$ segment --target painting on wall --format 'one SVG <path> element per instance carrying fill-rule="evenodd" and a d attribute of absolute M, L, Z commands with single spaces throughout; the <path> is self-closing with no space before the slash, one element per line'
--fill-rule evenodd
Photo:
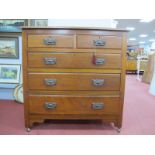
<path fill-rule="evenodd" d="M 20 72 L 21 68 L 20 70 L 20 65 L 0 65 L 0 83 L 19 83 L 20 81 Z"/>
<path fill-rule="evenodd" d="M 43 26 L 43 27 L 46 26 L 44 27 L 48 26 L 48 20 L 46 19 L 32 19 L 30 20 L 29 21 L 29 25 L 32 26 L 37 26 L 35 27 L 40 26 L 40 27 Z"/>
<path fill-rule="evenodd" d="M 21 27 L 27 25 L 27 20 L 23 19 L 0 19 L 0 32 L 22 32 L 22 31 Z"/>
<path fill-rule="evenodd" d="M 12 58 L 17 59 L 19 58 L 19 44 L 18 37 L 0 37 L 0 58 L 10 58 L 8 59 Z"/>

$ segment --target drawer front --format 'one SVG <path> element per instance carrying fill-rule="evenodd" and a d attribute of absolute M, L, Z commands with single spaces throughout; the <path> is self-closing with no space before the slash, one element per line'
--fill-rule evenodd
<path fill-rule="evenodd" d="M 57 48 L 61 47 L 66 48 L 73 48 L 73 41 L 74 43 L 73 36 L 71 35 L 29 35 L 28 38 L 28 47 L 51 47 L 55 48 L 53 47 Z"/>
<path fill-rule="evenodd" d="M 113 54 L 95 53 L 95 56 L 94 53 L 45 53 L 29 53 L 28 56 L 28 66 L 31 67 L 50 68 L 97 68 L 116 69 L 120 69 L 121 67 L 121 55 L 119 54 Z"/>
<path fill-rule="evenodd" d="M 29 96 L 29 103 L 30 113 L 37 114 L 117 114 L 120 100 L 119 97 L 82 97 L 58 96 Z"/>
<path fill-rule="evenodd" d="M 108 48 L 117 49 L 121 49 L 122 43 L 122 38 L 117 36 L 105 36 L 89 35 L 78 35 L 77 38 L 77 48 Z"/>
<path fill-rule="evenodd" d="M 103 74 L 85 73 L 47 73 L 49 74 L 43 73 L 39 73 L 41 74 L 35 73 L 31 73 L 28 75 L 29 83 L 29 89 L 34 90 L 114 90 L 112 91 L 121 89 L 120 88 L 120 74 Z"/>

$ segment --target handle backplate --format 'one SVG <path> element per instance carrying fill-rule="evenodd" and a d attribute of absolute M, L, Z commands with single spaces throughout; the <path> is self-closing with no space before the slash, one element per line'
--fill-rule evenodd
<path fill-rule="evenodd" d="M 98 39 L 100 40 L 93 40 L 94 46 L 105 46 L 106 42 L 104 40 Z"/>
<path fill-rule="evenodd" d="M 56 58 L 44 58 L 44 64 L 48 65 L 52 65 L 56 64 L 56 60 L 57 62 Z"/>
<path fill-rule="evenodd" d="M 92 103 L 91 108 L 92 106 L 92 109 L 96 110 L 100 110 L 104 108 L 104 103 Z"/>
<path fill-rule="evenodd" d="M 45 109 L 55 109 L 57 105 L 55 102 L 46 102 L 44 105 Z"/>
<path fill-rule="evenodd" d="M 57 80 L 55 79 L 46 79 L 44 80 L 45 84 L 45 85 L 50 86 L 55 86 L 57 82 Z"/>
<path fill-rule="evenodd" d="M 95 63 L 95 65 L 101 65 L 105 64 L 105 60 L 101 58 L 96 58 Z"/>
<path fill-rule="evenodd" d="M 104 79 L 93 79 L 92 82 L 93 86 L 98 87 L 100 87 L 104 85 L 105 81 Z"/>
<path fill-rule="evenodd" d="M 44 44 L 47 45 L 56 45 L 56 40 L 52 38 L 48 37 L 50 38 L 45 38 L 44 40 Z"/>

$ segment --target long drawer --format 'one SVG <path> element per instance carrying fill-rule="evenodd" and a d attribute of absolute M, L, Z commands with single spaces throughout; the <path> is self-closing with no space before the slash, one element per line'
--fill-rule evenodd
<path fill-rule="evenodd" d="M 104 52 L 100 53 L 64 53 L 60 52 L 58 53 L 28 53 L 28 66 L 31 67 L 53 68 L 95 68 L 114 69 L 120 69 L 121 67 L 121 55 L 119 54 L 104 54 Z"/>
<path fill-rule="evenodd" d="M 73 48 L 74 42 L 74 40 L 73 35 L 28 35 L 28 47 L 46 47 L 59 48 L 63 47 L 64 48 Z"/>
<path fill-rule="evenodd" d="M 77 35 L 77 48 L 108 48 L 117 49 L 121 49 L 122 45 L 121 43 L 122 38 L 117 36 L 107 36 L 91 35 Z"/>
<path fill-rule="evenodd" d="M 35 96 L 31 95 L 33 96 L 29 96 L 29 107 L 30 111 L 28 111 L 32 114 L 118 114 L 118 110 L 120 99 L 119 97 L 87 97 L 83 96 L 79 97 L 63 96 L 56 95 L 58 96 L 40 96 L 42 95 Z"/>
<path fill-rule="evenodd" d="M 120 74 L 104 74 L 86 73 L 29 73 L 28 76 L 29 82 L 28 80 L 28 85 L 29 89 L 34 90 L 114 90 L 112 91 L 121 89 L 120 88 Z"/>

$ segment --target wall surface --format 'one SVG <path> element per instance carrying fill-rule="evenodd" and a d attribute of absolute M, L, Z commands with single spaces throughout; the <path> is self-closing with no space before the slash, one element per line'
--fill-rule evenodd
<path fill-rule="evenodd" d="M 58 19 L 49 19 L 48 22 L 48 26 L 68 26 L 83 27 L 105 27 L 112 28 L 116 28 L 117 24 L 117 21 L 116 21 L 112 19 L 101 19 L 103 20 L 99 19 L 101 20 L 93 19 L 95 20 L 91 19 L 87 19 L 83 20 L 79 19 L 60 19 L 62 20 Z"/>

